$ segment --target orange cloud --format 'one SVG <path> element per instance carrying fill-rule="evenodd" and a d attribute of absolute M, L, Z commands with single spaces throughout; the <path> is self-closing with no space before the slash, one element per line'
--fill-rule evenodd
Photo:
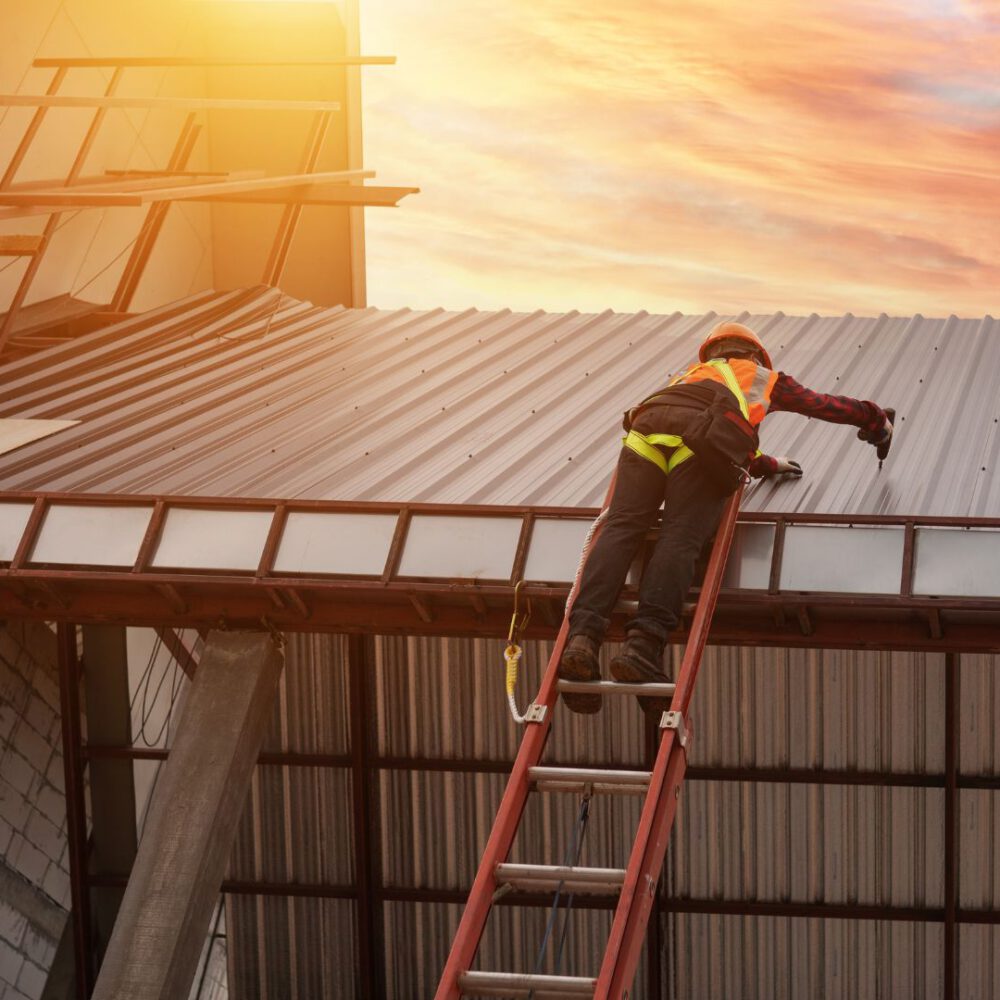
<path fill-rule="evenodd" d="M 376 305 L 706 311 L 981 313 L 998 308 L 1000 100 L 994 68 L 1000 61 L 1000 36 L 960 10 L 941 12 L 943 0 L 922 7 L 841 3 L 827 7 L 769 0 L 749 8 L 720 0 L 672 2 L 621 0 L 613 7 L 583 0 L 522 0 L 500 6 L 472 1 L 435 4 L 415 19 L 401 0 L 365 0 L 376 30 L 366 49 L 399 51 L 399 66 L 367 75 L 367 157 L 384 180 L 417 182 L 424 192 L 395 213 L 368 212 L 369 298 Z"/>

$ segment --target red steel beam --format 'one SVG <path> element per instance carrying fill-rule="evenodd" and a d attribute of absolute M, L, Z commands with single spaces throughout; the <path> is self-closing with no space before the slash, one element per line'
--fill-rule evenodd
<path fill-rule="evenodd" d="M 348 641 L 348 671 L 350 714 L 350 743 L 354 830 L 355 873 L 357 896 L 358 985 L 361 1000 L 378 997 L 384 994 L 384 945 L 383 906 L 377 896 L 382 886 L 379 860 L 380 838 L 375 828 L 377 792 L 372 781 L 374 769 L 371 760 L 371 709 L 369 703 L 369 687 L 374 666 L 369 651 L 372 640 L 366 636 L 349 636 Z"/>
<path fill-rule="evenodd" d="M 180 666 L 189 679 L 193 680 L 199 662 L 174 629 L 160 626 L 155 629 L 163 644 Z"/>
<path fill-rule="evenodd" d="M 606 950 L 598 977 L 594 998 L 625 998 L 630 989 L 643 943 L 687 762 L 686 740 L 678 729 L 664 728 Z M 670 711 L 677 714 L 683 726 L 689 726 L 688 712 L 733 536 L 742 492 L 739 488 L 726 506 L 715 540 L 682 662 L 677 675 Z"/>
<path fill-rule="evenodd" d="M 960 658 L 953 653 L 945 656 L 945 686 L 944 713 L 945 735 L 944 880 L 943 990 L 944 1000 L 955 1000 L 960 994 L 959 940 L 957 921 L 959 894 L 959 754 Z"/>
<path fill-rule="evenodd" d="M 72 624 L 58 624 L 57 632 L 62 735 L 69 858 L 75 978 L 75 992 L 78 1000 L 87 1000 L 94 984 L 90 905 L 87 877 L 87 826 L 84 784 L 84 761 L 81 751 L 81 714 L 79 683 L 79 666 L 76 629 Z"/>

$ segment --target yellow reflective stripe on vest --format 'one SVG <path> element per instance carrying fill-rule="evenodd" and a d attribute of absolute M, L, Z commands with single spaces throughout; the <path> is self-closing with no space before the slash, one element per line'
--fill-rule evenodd
<path fill-rule="evenodd" d="M 688 458 L 692 457 L 693 453 L 683 442 L 680 436 L 668 434 L 656 434 L 644 435 L 632 430 L 623 439 L 623 445 L 642 457 L 652 462 L 660 468 L 663 473 L 667 474 Z M 658 449 L 657 445 L 675 449 L 669 459 Z"/>
<path fill-rule="evenodd" d="M 623 445 L 658 466 L 664 474 L 668 474 L 680 464 L 693 456 L 692 450 L 686 446 L 679 435 L 669 434 L 654 434 L 644 435 L 631 429 L 623 439 Z M 749 409 L 747 401 L 731 368 L 723 359 L 713 359 L 705 363 L 719 369 L 727 386 L 738 401 L 742 415 L 749 423 Z M 666 447 L 675 449 L 668 459 L 656 446 Z M 682 376 L 670 383 L 675 384 Z"/>
<path fill-rule="evenodd" d="M 736 398 L 739 404 L 741 412 L 744 418 L 749 424 L 749 408 L 747 400 L 731 368 L 727 362 L 717 359 L 713 359 L 706 363 L 717 368 L 723 376 L 727 386 Z"/>
<path fill-rule="evenodd" d="M 717 369 L 722 375 L 727 387 L 736 398 L 743 416 L 749 423 L 749 404 L 730 365 L 723 359 L 712 359 L 706 362 L 702 362 L 692 368 L 706 365 Z M 668 383 L 668 387 L 681 384 L 691 370 L 690 368 L 674 378 Z"/>

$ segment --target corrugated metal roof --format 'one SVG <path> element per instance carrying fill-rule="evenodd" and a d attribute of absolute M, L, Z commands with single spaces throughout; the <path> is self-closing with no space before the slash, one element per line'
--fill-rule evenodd
<path fill-rule="evenodd" d="M 0 486 L 7 489 L 322 499 L 599 506 L 619 446 L 618 414 L 687 363 L 718 316 L 614 314 L 346 310 L 312 307 L 266 287 L 226 293 L 204 293 L 6 365 L 0 417 L 80 419 L 81 425 L 0 458 Z M 762 334 L 781 368 L 813 388 L 875 399 L 900 413 L 898 440 L 881 473 L 871 450 L 845 428 L 777 413 L 763 425 L 764 450 L 796 456 L 807 472 L 801 482 L 764 482 L 750 489 L 744 507 L 753 511 L 1000 516 L 999 323 L 994 319 L 784 316 L 738 315 Z"/>

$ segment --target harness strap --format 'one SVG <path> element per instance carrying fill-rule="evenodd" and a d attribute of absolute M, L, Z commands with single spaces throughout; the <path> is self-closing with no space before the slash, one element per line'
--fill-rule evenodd
<path fill-rule="evenodd" d="M 623 445 L 642 457 L 654 463 L 666 475 L 694 454 L 679 435 L 661 433 L 644 435 L 631 429 L 623 438 Z M 713 359 L 705 363 L 718 369 L 722 375 L 727 387 L 737 399 L 743 416 L 749 423 L 749 407 L 745 396 L 729 364 L 722 359 Z M 674 449 L 668 459 L 658 447 Z M 670 384 L 675 384 L 682 376 Z"/>
<path fill-rule="evenodd" d="M 654 434 L 644 435 L 631 429 L 623 439 L 623 445 L 642 457 L 654 463 L 666 475 L 684 461 L 693 456 L 693 452 L 685 445 L 680 435 L 666 434 Z M 675 449 L 668 459 L 657 446 Z"/>

